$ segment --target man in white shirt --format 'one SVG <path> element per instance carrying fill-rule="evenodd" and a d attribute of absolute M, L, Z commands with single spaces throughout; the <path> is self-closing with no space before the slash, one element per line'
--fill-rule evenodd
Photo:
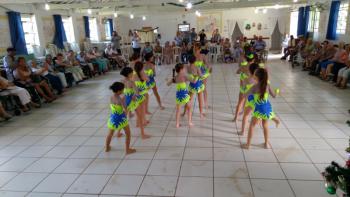
<path fill-rule="evenodd" d="M 14 80 L 12 72 L 16 68 L 16 64 L 15 59 L 16 52 L 15 48 L 14 48 L 10 47 L 12 48 L 7 48 L 7 54 L 3 59 L 3 61 L 7 77 L 7 78 L 11 83 Z"/>

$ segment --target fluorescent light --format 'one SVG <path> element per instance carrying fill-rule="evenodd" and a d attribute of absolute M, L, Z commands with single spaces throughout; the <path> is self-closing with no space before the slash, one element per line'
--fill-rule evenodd
<path fill-rule="evenodd" d="M 255 14 L 259 13 L 259 9 L 257 8 L 254 10 Z"/>
<path fill-rule="evenodd" d="M 130 14 L 130 19 L 134 19 L 134 15 L 132 14 Z"/>
<path fill-rule="evenodd" d="M 264 15 L 265 14 L 267 13 L 267 9 L 265 7 L 263 10 Z"/>
<path fill-rule="evenodd" d="M 197 10 L 196 9 L 195 13 L 199 18 L 201 15 L 201 13 Z"/>
<path fill-rule="evenodd" d="M 118 13 L 116 12 L 114 12 L 114 17 L 117 18 L 118 17 Z"/>
<path fill-rule="evenodd" d="M 188 2 L 186 5 L 187 10 L 188 9 L 191 9 L 192 7 L 193 6 L 191 2 Z"/>
<path fill-rule="evenodd" d="M 45 5 L 45 10 L 50 10 L 50 6 L 47 2 Z"/>
<path fill-rule="evenodd" d="M 299 1 L 297 0 L 293 0 L 294 3 L 297 3 Z"/>
<path fill-rule="evenodd" d="M 88 14 L 92 14 L 92 10 L 90 9 L 88 9 L 87 12 Z"/>
<path fill-rule="evenodd" d="M 179 0 L 180 3 L 183 3 L 183 0 Z"/>
<path fill-rule="evenodd" d="M 275 4 L 274 7 L 274 9 L 279 9 L 280 7 L 280 5 L 279 4 Z"/>
<path fill-rule="evenodd" d="M 142 19 L 144 22 L 146 20 L 146 16 L 143 16 Z"/>

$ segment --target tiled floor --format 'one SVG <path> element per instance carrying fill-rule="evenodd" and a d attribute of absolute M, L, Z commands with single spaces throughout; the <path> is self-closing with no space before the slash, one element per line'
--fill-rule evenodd
<path fill-rule="evenodd" d="M 266 150 L 262 148 L 263 137 L 261 129 L 256 130 L 251 150 L 241 150 L 240 145 L 246 141 L 246 136 L 240 138 L 237 134 L 240 123 L 232 123 L 232 113 L 238 94 L 238 77 L 235 73 L 236 65 L 214 65 L 214 72 L 209 81 L 208 87 L 211 110 L 207 112 L 207 118 L 203 121 L 199 121 L 197 109 L 194 115 L 195 127 L 175 129 L 174 87 L 167 87 L 164 80 L 171 75 L 170 66 L 161 66 L 157 78 L 160 92 L 166 107 L 164 111 L 158 110 L 151 94 L 151 123 L 147 130 L 153 137 L 147 140 L 140 140 L 138 130 L 134 128 L 135 120 L 131 120 L 133 137 L 132 142 L 138 153 L 124 157 L 123 139 L 114 139 L 112 152 L 104 153 L 103 149 L 108 113 L 108 104 L 110 93 L 108 87 L 113 81 L 121 79 L 117 72 L 110 72 L 107 76 L 88 81 L 70 90 L 66 96 L 27 115 L 15 118 L 9 122 L 0 124 L 0 197 L 17 196 L 45 197 L 112 196 L 155 196 L 222 197 L 327 197 L 320 173 L 327 164 L 334 160 L 343 164 L 346 157 L 344 150 L 347 146 L 350 129 L 344 122 L 349 118 L 347 111 L 350 107 L 350 90 L 341 91 L 334 88 L 329 84 L 313 78 L 298 70 L 293 70 L 285 63 L 274 60 L 269 62 L 272 86 L 281 88 L 281 96 L 272 100 L 273 106 L 281 121 L 281 126 L 277 129 L 271 124 L 271 141 L 272 149 Z"/>

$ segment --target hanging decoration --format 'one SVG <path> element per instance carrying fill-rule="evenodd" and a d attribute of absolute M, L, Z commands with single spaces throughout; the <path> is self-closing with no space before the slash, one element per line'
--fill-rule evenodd
<path fill-rule="evenodd" d="M 348 154 L 349 158 L 346 162 L 344 167 L 341 166 L 337 163 L 333 161 L 330 163 L 332 164 L 327 167 L 326 167 L 324 172 L 322 174 L 324 178 L 325 182 L 325 186 L 327 193 L 334 196 L 339 188 L 343 193 L 343 197 L 349 197 L 350 195 L 350 138 L 349 141 L 349 147 L 345 150 Z"/>

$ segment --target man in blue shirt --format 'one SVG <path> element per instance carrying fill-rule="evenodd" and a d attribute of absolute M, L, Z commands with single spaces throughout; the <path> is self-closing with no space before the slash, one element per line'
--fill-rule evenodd
<path fill-rule="evenodd" d="M 266 42 L 262 39 L 262 36 L 260 36 L 259 35 L 258 40 L 256 40 L 253 46 L 256 52 L 260 51 L 265 50 L 266 46 Z"/>

